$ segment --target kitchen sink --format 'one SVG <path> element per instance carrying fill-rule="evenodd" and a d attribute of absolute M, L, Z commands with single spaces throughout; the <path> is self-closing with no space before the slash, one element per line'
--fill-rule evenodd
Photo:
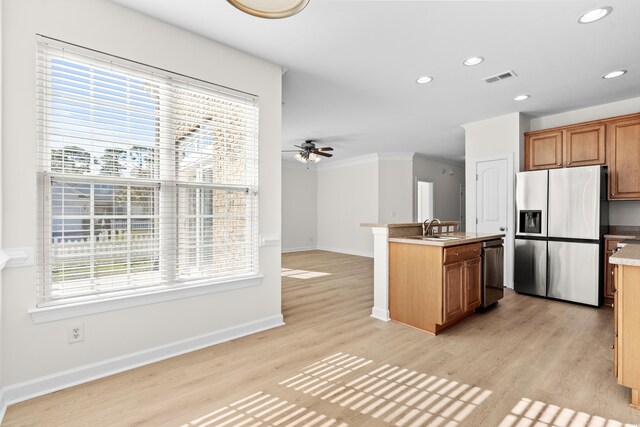
<path fill-rule="evenodd" d="M 453 240 L 458 240 L 462 239 L 460 237 L 448 236 L 439 236 L 433 235 L 435 236 L 409 236 L 405 238 L 420 240 L 436 241 Z"/>

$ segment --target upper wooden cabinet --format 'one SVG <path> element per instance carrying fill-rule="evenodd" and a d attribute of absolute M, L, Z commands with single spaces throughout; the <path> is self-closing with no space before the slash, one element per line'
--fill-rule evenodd
<path fill-rule="evenodd" d="M 609 196 L 609 200 L 640 200 L 640 113 L 616 117 L 562 127 L 535 131 L 525 133 L 524 166 L 526 171 L 534 170 L 597 165 L 608 165 Z"/>
<path fill-rule="evenodd" d="M 526 134 L 525 139 L 525 170 L 553 169 L 562 167 L 563 135 L 563 131 L 549 131 L 547 132 L 539 132 Z"/>
<path fill-rule="evenodd" d="M 593 165 L 604 165 L 606 161 L 606 124 L 595 124 L 594 125 L 574 126 L 566 128 L 532 132 L 526 134 L 525 141 L 525 170 L 534 170 Z"/>
<path fill-rule="evenodd" d="M 635 200 L 640 199 L 640 114 L 613 121 L 607 124 L 607 139 L 609 162 L 609 199 L 616 200 Z"/>
<path fill-rule="evenodd" d="M 564 131 L 564 167 L 572 167 L 594 165 L 604 165 L 606 162 L 606 139 L 605 137 L 606 127 L 603 123 L 598 125 L 588 125 L 568 129 Z"/>

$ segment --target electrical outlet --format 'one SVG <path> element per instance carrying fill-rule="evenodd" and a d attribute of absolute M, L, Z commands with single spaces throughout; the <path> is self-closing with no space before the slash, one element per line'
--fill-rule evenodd
<path fill-rule="evenodd" d="M 80 324 L 69 327 L 68 332 L 68 344 L 84 341 L 84 326 L 83 324 Z"/>

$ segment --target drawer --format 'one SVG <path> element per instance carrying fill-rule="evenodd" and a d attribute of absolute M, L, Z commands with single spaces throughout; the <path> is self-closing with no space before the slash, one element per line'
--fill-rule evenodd
<path fill-rule="evenodd" d="M 465 260 L 475 258 L 481 256 L 481 243 L 476 243 L 472 244 L 464 245 L 448 247 L 444 248 L 444 252 L 443 263 L 448 264 Z"/>

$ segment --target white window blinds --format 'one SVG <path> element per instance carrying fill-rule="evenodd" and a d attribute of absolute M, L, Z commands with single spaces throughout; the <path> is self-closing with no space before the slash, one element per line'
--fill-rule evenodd
<path fill-rule="evenodd" d="M 38 306 L 43 306 L 155 291 L 253 275 L 258 272 L 258 103 L 254 97 L 97 52 L 39 37 L 37 63 L 38 122 L 37 143 L 39 204 L 38 221 Z"/>

